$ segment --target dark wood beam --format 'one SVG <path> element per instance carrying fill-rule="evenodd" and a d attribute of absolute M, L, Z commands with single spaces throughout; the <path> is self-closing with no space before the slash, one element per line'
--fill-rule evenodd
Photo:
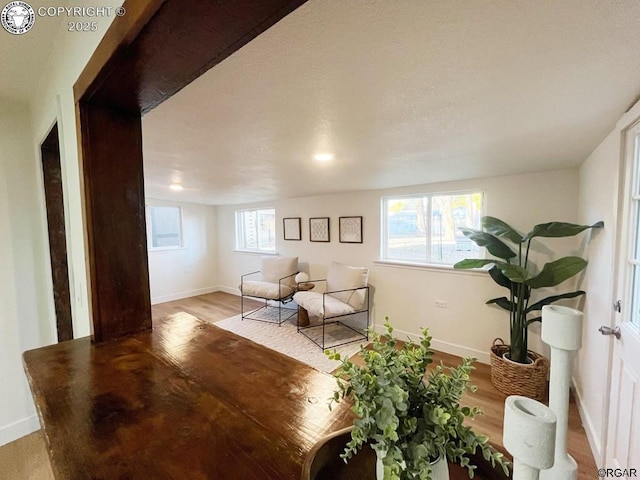
<path fill-rule="evenodd" d="M 146 239 L 145 206 L 142 154 L 142 130 L 140 114 L 130 116 L 82 102 L 79 106 L 83 129 L 83 161 L 84 187 L 87 227 L 87 242 L 92 283 L 91 294 L 94 339 L 99 342 L 109 340 L 151 328 L 151 312 Z"/>
<path fill-rule="evenodd" d="M 97 94 L 114 72 L 123 65 L 124 57 L 132 54 L 133 45 L 142 30 L 151 20 L 158 10 L 166 0 L 135 0 L 125 2 L 123 6 L 126 14 L 115 19 L 84 68 L 80 76 L 74 85 L 74 96 L 76 103 L 81 100 L 88 101 Z"/>
<path fill-rule="evenodd" d="M 79 127 L 90 288 L 94 341 L 100 342 L 128 335 L 151 328 L 151 316 L 145 229 L 141 115 L 158 105 L 301 5 L 306 0 L 238 0 L 230 1 L 174 0 L 128 0 L 123 4 L 127 14 L 115 20 L 74 86 L 74 91 Z"/>
<path fill-rule="evenodd" d="M 84 90 L 85 100 L 125 112 L 147 112 L 163 102 L 206 71 L 216 65 L 297 8 L 307 0 L 238 0 L 230 1 L 174 0 L 154 0 L 145 7 L 134 1 L 136 12 L 142 20 L 155 10 L 153 17 L 143 26 L 137 21 L 127 19 L 131 2 L 124 2 L 127 13 L 123 18 L 131 30 L 139 32 L 135 39 L 125 35 L 119 24 L 114 39 L 108 41 L 107 46 L 115 43 L 119 46 L 116 55 L 105 61 L 106 68 L 91 64 L 91 71 L 100 73 L 94 82 L 84 80 L 77 85 L 76 96 Z"/>

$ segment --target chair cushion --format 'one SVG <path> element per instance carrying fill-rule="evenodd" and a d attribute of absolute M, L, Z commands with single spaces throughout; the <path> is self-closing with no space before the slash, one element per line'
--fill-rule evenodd
<path fill-rule="evenodd" d="M 364 267 L 353 267 L 336 262 L 332 262 L 327 273 L 327 292 L 350 289 L 355 289 L 367 286 L 368 276 L 368 269 Z M 356 310 L 361 310 L 365 299 L 366 291 L 365 289 L 336 293 L 331 295 L 341 301 L 350 305 Z"/>
<path fill-rule="evenodd" d="M 262 257 L 261 262 L 261 272 L 263 281 L 278 284 L 280 279 L 286 277 L 282 282 L 293 289 L 297 286 L 293 274 L 298 273 L 298 257 Z"/>
<path fill-rule="evenodd" d="M 279 284 L 275 283 L 258 281 L 244 281 L 241 286 L 242 294 L 255 297 L 277 300 L 290 296 L 293 292 L 293 288 L 283 284 L 281 290 Z"/>
<path fill-rule="evenodd" d="M 329 317 L 354 313 L 356 310 L 350 305 L 341 301 L 330 295 L 325 295 L 325 308 L 323 311 L 323 293 L 307 291 L 296 292 L 293 298 L 298 305 L 307 310 L 310 317 Z"/>

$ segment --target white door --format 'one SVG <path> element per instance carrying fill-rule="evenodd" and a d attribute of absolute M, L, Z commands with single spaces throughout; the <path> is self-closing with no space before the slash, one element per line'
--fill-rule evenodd
<path fill-rule="evenodd" d="M 606 328 L 604 333 L 614 333 L 611 338 L 614 343 L 612 362 L 607 446 L 606 451 L 606 468 L 619 469 L 636 469 L 636 476 L 640 476 L 640 121 L 626 130 L 623 176 L 624 181 L 622 209 L 619 232 L 620 236 L 618 262 L 618 291 L 621 302 L 621 311 L 616 316 L 616 324 L 615 332 L 608 332 Z M 618 472 L 604 472 L 607 477 L 614 477 Z"/>

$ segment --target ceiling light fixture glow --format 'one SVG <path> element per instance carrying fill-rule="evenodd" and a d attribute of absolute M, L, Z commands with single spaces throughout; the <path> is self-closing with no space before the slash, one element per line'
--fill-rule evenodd
<path fill-rule="evenodd" d="M 321 154 L 316 154 L 313 156 L 314 160 L 322 162 L 330 161 L 334 159 L 334 155 L 329 153 L 319 153 Z"/>
<path fill-rule="evenodd" d="M 181 191 L 185 188 L 180 184 L 174 183 L 175 184 L 171 184 L 169 188 L 174 191 Z"/>

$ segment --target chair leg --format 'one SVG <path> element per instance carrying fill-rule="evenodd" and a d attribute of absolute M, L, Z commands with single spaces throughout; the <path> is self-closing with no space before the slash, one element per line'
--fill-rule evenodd
<path fill-rule="evenodd" d="M 367 342 L 369 339 L 369 328 L 370 316 L 369 309 L 367 309 L 366 314 L 366 326 L 365 330 L 366 338 Z"/>

